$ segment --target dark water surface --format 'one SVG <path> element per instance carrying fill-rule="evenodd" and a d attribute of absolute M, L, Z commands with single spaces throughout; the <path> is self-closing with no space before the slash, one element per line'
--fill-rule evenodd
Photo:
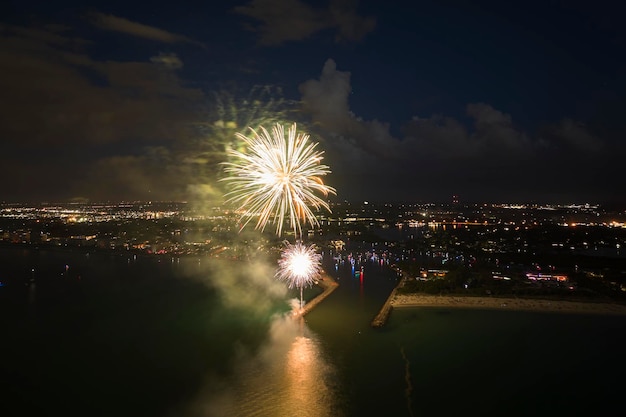
<path fill-rule="evenodd" d="M 0 248 L 0 416 L 350 416 L 534 415 L 617 415 L 610 410 L 621 409 L 626 363 L 624 358 L 626 319 L 613 317 L 423 308 L 394 310 L 386 328 L 370 329 L 369 323 L 395 284 L 395 274 L 374 264 L 365 265 L 362 277 L 355 277 L 349 269 L 330 270 L 341 286 L 303 320 L 288 319 L 289 299 L 299 296 L 274 280 L 272 263 L 223 264 L 196 258 L 163 258 L 15 248 Z M 319 289 L 305 291 L 305 298 L 313 297 Z"/>

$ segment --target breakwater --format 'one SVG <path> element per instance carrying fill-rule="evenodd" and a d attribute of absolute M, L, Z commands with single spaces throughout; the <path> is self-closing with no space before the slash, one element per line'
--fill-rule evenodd
<path fill-rule="evenodd" d="M 308 302 L 303 307 L 300 311 L 294 311 L 294 316 L 299 317 L 303 316 L 307 314 L 314 308 L 334 291 L 339 285 L 333 278 L 328 275 L 324 273 L 321 278 L 317 283 L 324 291 Z"/>
<path fill-rule="evenodd" d="M 375 328 L 379 328 L 384 326 L 390 314 L 393 307 L 393 301 L 396 296 L 397 289 L 403 286 L 408 276 L 404 272 L 394 265 L 390 267 L 399 274 L 401 278 L 396 285 L 378 313 L 371 322 L 371 326 Z"/>

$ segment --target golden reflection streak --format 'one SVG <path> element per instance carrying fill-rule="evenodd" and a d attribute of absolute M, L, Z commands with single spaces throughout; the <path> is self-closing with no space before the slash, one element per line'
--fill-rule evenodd
<path fill-rule="evenodd" d="M 287 387 L 285 400 L 287 409 L 299 416 L 334 416 L 332 408 L 333 400 L 331 391 L 328 385 L 328 375 L 329 367 L 322 357 L 317 340 L 306 335 L 307 329 L 303 318 L 299 319 L 300 332 L 293 340 L 286 356 L 285 367 L 285 380 Z"/>
<path fill-rule="evenodd" d="M 194 403 L 190 404 L 185 417 L 258 416 L 297 417 L 341 417 L 342 413 L 336 401 L 336 395 L 331 384 L 335 370 L 326 360 L 316 337 L 307 327 L 302 317 L 296 318 L 290 315 L 275 320 L 270 331 L 268 342 L 255 355 L 246 358 L 242 357 L 235 367 L 233 379 L 209 379 L 205 389 Z"/>

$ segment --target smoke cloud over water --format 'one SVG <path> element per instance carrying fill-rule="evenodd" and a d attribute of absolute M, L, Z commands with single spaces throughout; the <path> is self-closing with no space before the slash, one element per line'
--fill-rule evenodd
<path fill-rule="evenodd" d="M 299 299 L 290 299 L 286 284 L 278 281 L 274 277 L 276 264 L 262 254 L 253 259 L 244 261 L 228 261 L 209 258 L 201 258 L 185 264 L 184 275 L 200 281 L 215 291 L 221 304 L 208 319 L 207 331 L 218 331 L 232 333 L 223 335 L 217 333 L 210 338 L 222 349 L 231 349 L 227 366 L 212 367 L 206 371 L 205 381 L 196 398 L 172 412 L 172 416 L 204 417 L 223 416 L 267 416 L 334 416 L 341 415 L 336 404 L 333 385 L 335 370 L 325 359 L 316 336 L 309 330 L 302 318 L 294 318 L 291 314 L 294 305 L 299 306 Z M 205 355 L 212 355 L 210 350 Z"/>
<path fill-rule="evenodd" d="M 252 314 L 269 314 L 277 308 L 279 302 L 283 300 L 287 292 L 286 286 L 275 280 L 274 275 L 275 268 L 269 260 L 259 258 L 245 261 L 225 261 L 208 258 L 199 260 L 196 264 L 189 266 L 193 269 L 192 275 L 217 291 L 225 308 L 241 309 Z"/>

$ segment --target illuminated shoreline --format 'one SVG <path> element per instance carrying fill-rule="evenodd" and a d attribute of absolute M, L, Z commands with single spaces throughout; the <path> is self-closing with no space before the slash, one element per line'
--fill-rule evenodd
<path fill-rule="evenodd" d="M 626 305 L 606 302 L 590 302 L 559 300 L 523 298 L 489 297 L 457 296 L 448 296 L 417 294 L 395 294 L 390 301 L 391 308 L 428 307 L 433 307 L 504 310 L 560 313 L 618 315 L 626 315 Z"/>

